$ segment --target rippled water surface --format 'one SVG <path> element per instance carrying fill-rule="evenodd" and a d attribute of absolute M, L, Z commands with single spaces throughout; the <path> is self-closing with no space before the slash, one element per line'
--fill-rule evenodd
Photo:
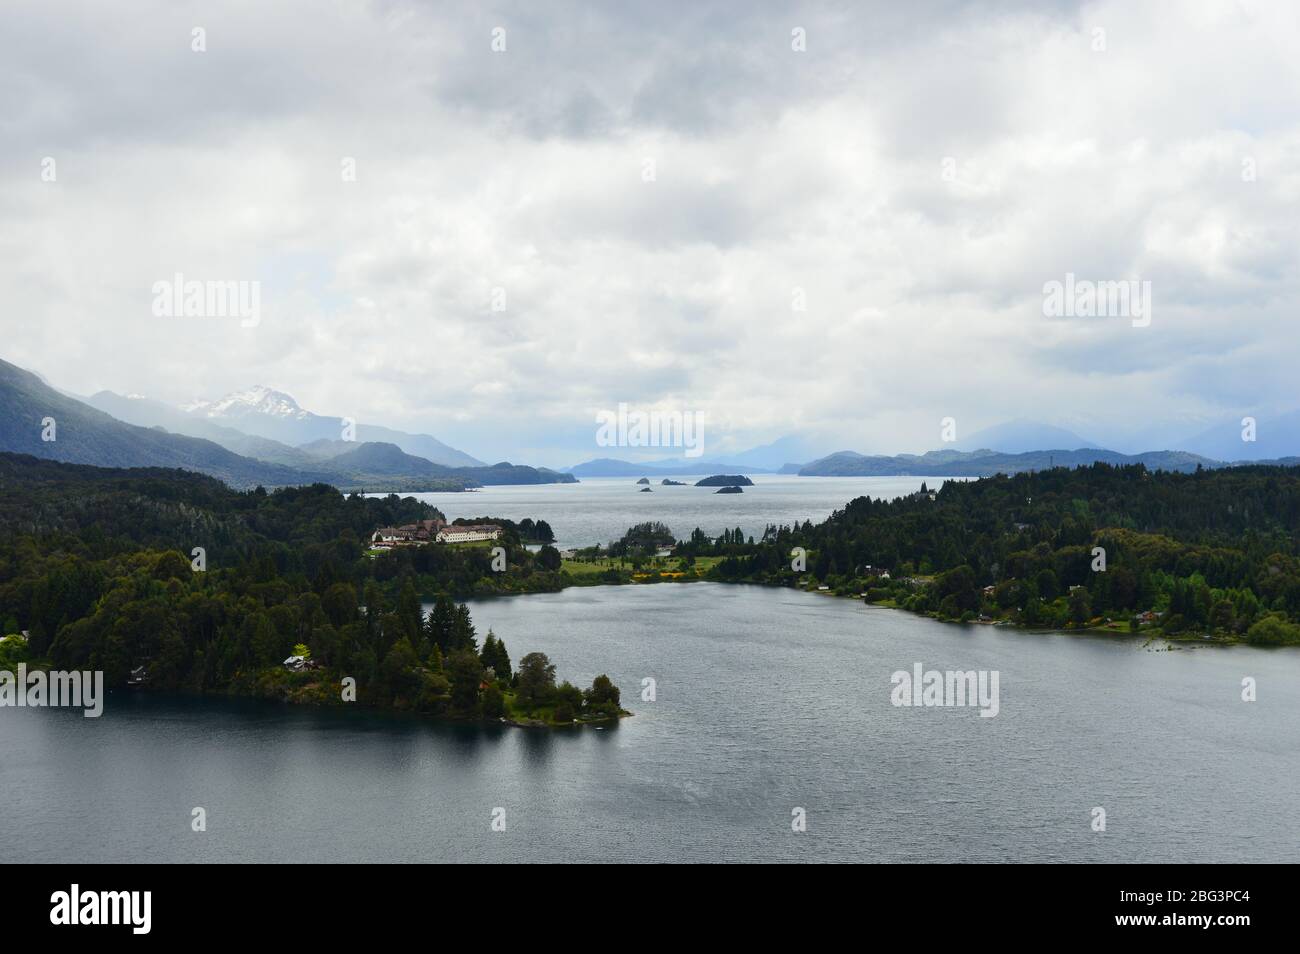
<path fill-rule="evenodd" d="M 113 694 L 98 721 L 68 711 L 0 709 L 0 840 L 10 861 L 828 860 L 843 861 L 1294 861 L 1300 844 L 1300 653 L 1239 648 L 1154 651 L 1133 638 L 1032 634 L 1001 628 L 948 625 L 898 612 L 787 590 L 694 583 L 581 589 L 472 603 L 480 634 L 492 626 L 516 659 L 531 649 L 550 653 L 563 677 L 585 685 L 600 671 L 613 676 L 635 716 L 613 729 L 558 731 L 456 726 L 370 713 Z M 998 670 L 1001 713 L 981 719 L 975 709 L 906 709 L 889 705 L 890 675 L 919 661 L 927 668 Z M 1258 702 L 1240 701 L 1242 677 L 1258 680 Z M 189 830 L 193 806 L 207 809 L 208 832 Z M 1089 829 L 1094 805 L 1108 812 L 1104 835 Z M 657 702 L 642 702 L 639 688 L 644 677 L 656 680 Z M 807 832 L 791 832 L 791 810 L 807 810 Z M 506 809 L 506 832 L 490 830 L 495 807 Z"/>

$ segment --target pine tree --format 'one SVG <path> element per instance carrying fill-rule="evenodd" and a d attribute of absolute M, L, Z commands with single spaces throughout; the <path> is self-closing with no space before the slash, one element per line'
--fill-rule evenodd
<path fill-rule="evenodd" d="M 511 661 L 506 646 L 502 640 L 496 639 L 496 661 L 494 668 L 498 677 L 509 681 L 513 675 Z"/>
<path fill-rule="evenodd" d="M 454 612 L 451 641 L 453 648 L 460 650 L 469 650 L 477 654 L 478 649 L 475 630 L 468 607 L 464 604 L 456 604 Z"/>
<path fill-rule="evenodd" d="M 495 636 L 494 632 L 490 629 L 484 643 L 480 657 L 485 668 L 490 668 L 494 671 L 496 678 L 509 681 L 512 676 L 510 659 L 504 643 Z"/>
<path fill-rule="evenodd" d="M 444 655 L 452 646 L 453 634 L 456 615 L 456 607 L 450 598 L 444 594 L 440 594 L 436 599 L 427 621 L 427 630 L 429 639 L 443 651 Z"/>

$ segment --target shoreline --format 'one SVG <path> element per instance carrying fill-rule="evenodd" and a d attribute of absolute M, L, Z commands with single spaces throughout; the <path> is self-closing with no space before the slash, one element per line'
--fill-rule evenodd
<path fill-rule="evenodd" d="M 630 718 L 635 714 L 621 707 L 618 715 L 587 719 L 576 719 L 571 722 L 557 722 L 528 717 L 494 716 L 477 716 L 439 713 L 404 707 L 385 706 L 299 697 L 289 694 L 272 696 L 246 692 L 189 692 L 178 690 L 155 691 L 145 686 L 128 686 L 109 691 L 120 691 L 190 700 L 231 700 L 284 705 L 311 709 L 345 711 L 349 710 L 390 715 L 398 715 L 431 722 L 482 726 L 499 725 L 521 728 L 568 729 L 617 725 L 625 718 Z"/>
<path fill-rule="evenodd" d="M 1289 648 L 1285 646 L 1262 646 L 1254 644 L 1240 636 L 1216 636 L 1212 634 L 1192 633 L 1166 634 L 1161 631 L 1151 632 L 1149 627 L 1136 632 L 1126 629 L 1110 628 L 1104 625 L 1061 629 L 1027 626 L 1005 619 L 963 620 L 946 618 L 930 613 L 919 613 L 897 605 L 886 605 L 886 600 L 876 603 L 868 602 L 859 596 L 751 580 L 720 580 L 701 575 L 688 576 L 685 572 L 672 571 L 668 574 L 653 574 L 661 578 L 649 579 L 650 574 L 641 574 L 642 578 L 623 581 L 595 579 L 590 582 L 579 582 L 569 573 L 560 571 L 572 581 L 557 591 L 501 592 L 467 596 L 466 599 L 484 599 L 508 596 L 524 596 L 544 592 L 561 592 L 572 587 L 611 587 L 708 582 L 731 586 L 755 586 L 774 589 L 787 589 L 815 596 L 853 601 L 872 608 L 897 611 L 947 624 L 958 625 L 978 625 L 1004 628 L 1021 632 L 1048 635 L 1086 635 L 1143 639 L 1146 644 L 1163 641 L 1180 649 L 1190 646 L 1247 646 L 1259 649 Z"/>

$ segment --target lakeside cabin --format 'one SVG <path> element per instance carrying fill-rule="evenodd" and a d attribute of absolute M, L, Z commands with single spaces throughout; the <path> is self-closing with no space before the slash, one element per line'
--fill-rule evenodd
<path fill-rule="evenodd" d="M 371 538 L 372 547 L 416 546 L 431 543 L 459 543 L 498 540 L 504 532 L 499 525 L 491 524 L 449 524 L 439 519 L 431 519 L 397 527 L 382 527 L 375 530 Z"/>

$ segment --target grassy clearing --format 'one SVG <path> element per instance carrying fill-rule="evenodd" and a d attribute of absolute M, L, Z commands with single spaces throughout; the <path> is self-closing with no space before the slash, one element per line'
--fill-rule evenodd
<path fill-rule="evenodd" d="M 661 558 L 642 564 L 641 570 L 635 570 L 631 561 L 605 558 L 590 561 L 562 560 L 561 570 L 576 578 L 589 577 L 606 573 L 611 569 L 632 574 L 634 580 L 653 579 L 660 577 L 675 579 L 692 579 L 704 576 L 718 564 L 722 557 L 697 557 L 694 567 L 685 567 L 680 560 L 673 558 Z"/>

